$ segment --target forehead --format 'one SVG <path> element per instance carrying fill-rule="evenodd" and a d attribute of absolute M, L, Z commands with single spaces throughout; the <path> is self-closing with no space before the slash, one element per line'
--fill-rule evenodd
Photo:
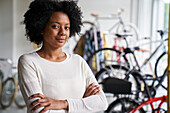
<path fill-rule="evenodd" d="M 51 15 L 50 20 L 51 21 L 63 22 L 70 23 L 70 21 L 68 15 L 62 12 L 55 12 Z"/>

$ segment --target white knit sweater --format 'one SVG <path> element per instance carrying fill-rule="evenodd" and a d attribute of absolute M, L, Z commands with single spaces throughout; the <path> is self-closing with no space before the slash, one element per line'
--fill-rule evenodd
<path fill-rule="evenodd" d="M 32 52 L 34 53 L 25 54 L 20 57 L 18 63 L 18 68 L 19 82 L 22 94 L 27 105 L 27 113 L 31 113 L 30 111 L 29 104 L 34 100 L 30 100 L 27 98 L 34 94 L 39 93 L 40 93 L 48 97 L 58 100 L 63 100 L 67 99 L 69 105 L 69 109 L 68 111 L 64 110 L 49 110 L 45 113 L 90 113 L 99 111 L 107 109 L 108 104 L 105 96 L 103 92 L 103 91 L 99 94 L 98 95 L 94 95 L 84 98 L 83 97 L 84 94 L 87 87 L 93 82 L 97 83 L 98 84 L 93 74 L 85 60 L 78 55 L 74 54 L 70 54 L 66 53 L 67 57 L 64 61 L 60 62 L 52 62 L 40 57 L 36 52 Z M 37 113 L 43 108 L 39 109 L 34 113 Z"/>

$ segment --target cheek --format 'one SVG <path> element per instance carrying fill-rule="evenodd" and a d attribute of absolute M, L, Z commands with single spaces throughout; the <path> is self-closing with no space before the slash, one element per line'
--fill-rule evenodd
<path fill-rule="evenodd" d="M 67 33 L 68 38 L 70 35 L 70 29 Z"/>
<path fill-rule="evenodd" d="M 50 36 L 54 36 L 59 32 L 52 30 L 48 30 L 47 32 L 46 30 L 45 36 L 50 37 Z"/>

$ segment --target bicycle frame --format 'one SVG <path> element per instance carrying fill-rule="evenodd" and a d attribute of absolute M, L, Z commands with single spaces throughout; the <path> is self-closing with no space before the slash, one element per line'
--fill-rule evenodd
<path fill-rule="evenodd" d="M 164 47 L 164 42 L 168 40 L 169 39 L 163 39 L 165 40 L 161 40 L 161 42 L 154 51 L 155 52 L 152 52 L 150 56 L 148 56 L 150 57 L 146 59 L 142 64 L 143 65 L 139 65 L 137 58 L 134 52 L 133 51 L 131 52 L 130 53 L 133 55 L 133 58 L 136 64 L 136 65 L 131 66 L 134 67 L 134 66 L 138 68 L 139 69 L 136 69 L 140 71 L 143 67 L 149 63 L 150 60 L 151 62 L 151 60 L 156 54 L 163 45 Z M 122 56 L 123 55 L 129 54 L 129 52 L 128 53 L 125 52 L 122 52 Z M 128 48 L 128 47 L 127 45 L 127 48 L 123 48 L 122 47 L 123 51 L 125 51 L 123 50 Z M 132 49 L 134 48 L 130 48 L 128 49 Z M 130 59 L 128 60 L 131 60 L 131 56 Z M 126 40 L 124 37 L 125 41 L 126 41 Z M 140 52 L 140 47 L 139 50 Z M 158 42 L 160 42 L 159 40 Z M 128 64 L 130 64 L 129 62 Z"/>
<path fill-rule="evenodd" d="M 13 63 L 11 59 L 7 58 L 0 58 L 0 62 L 1 61 L 5 62 L 10 65 L 9 69 L 7 70 L 8 72 L 7 73 L 7 77 L 12 77 L 13 76 L 12 73 L 13 67 Z"/>
<path fill-rule="evenodd" d="M 153 97 L 155 98 L 150 97 L 147 101 L 142 102 L 140 105 L 135 108 L 134 108 L 127 113 L 134 113 L 138 110 L 147 105 L 150 105 L 151 106 L 152 110 L 156 110 L 155 109 L 153 105 L 154 102 L 161 101 L 158 106 L 158 111 L 157 109 L 158 112 L 156 113 L 160 113 L 160 109 L 163 103 L 166 102 L 167 102 L 167 96 L 163 95 L 165 96 L 157 97 Z"/>
<path fill-rule="evenodd" d="M 164 44 L 164 42 L 168 40 L 169 39 L 163 39 L 165 40 L 161 40 L 161 42 L 154 51 L 149 57 L 150 58 L 146 58 L 148 59 L 140 66 L 141 70 L 153 57 L 157 52 Z M 159 41 L 158 40 L 158 42 L 159 42 Z"/>
<path fill-rule="evenodd" d="M 107 30 L 110 34 L 112 30 L 121 24 L 124 26 L 124 22 L 121 15 L 123 14 L 121 13 L 125 10 L 121 8 L 119 10 L 118 8 L 117 14 L 113 14 L 110 16 L 104 17 L 100 16 L 97 14 L 91 14 L 95 19 L 95 21 L 94 22 L 97 29 L 98 30 L 99 30 L 101 26 L 100 25 L 99 20 L 117 20 L 119 21 L 115 22 L 116 23 Z"/>

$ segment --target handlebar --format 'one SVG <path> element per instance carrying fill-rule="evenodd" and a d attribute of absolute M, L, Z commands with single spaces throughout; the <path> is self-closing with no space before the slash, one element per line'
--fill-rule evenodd
<path fill-rule="evenodd" d="M 134 35 L 128 34 L 123 35 L 119 34 L 115 34 L 116 36 L 121 38 L 125 38 L 129 36 L 133 36 Z"/>
<path fill-rule="evenodd" d="M 91 17 L 92 16 L 96 18 L 105 19 L 112 19 L 117 16 L 119 17 L 122 13 L 123 11 L 124 13 L 124 9 L 122 8 L 120 8 L 118 9 L 116 14 L 112 14 L 108 16 L 104 17 L 99 15 L 100 14 L 91 13 Z"/>
<path fill-rule="evenodd" d="M 169 30 L 157 30 L 157 31 L 160 35 L 163 40 L 163 35 L 169 32 L 167 31 Z"/>
<path fill-rule="evenodd" d="M 0 58 L 0 61 L 5 61 L 9 63 L 9 64 L 13 64 L 12 60 L 8 58 Z"/>

